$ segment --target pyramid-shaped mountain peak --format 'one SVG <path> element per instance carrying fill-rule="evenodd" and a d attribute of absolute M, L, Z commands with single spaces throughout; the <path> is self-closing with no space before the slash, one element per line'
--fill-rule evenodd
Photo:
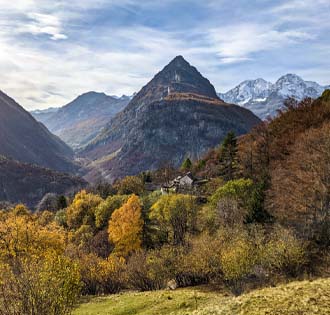
<path fill-rule="evenodd" d="M 179 55 L 177 56 L 167 65 L 173 67 L 178 67 L 182 68 L 186 67 L 187 68 L 191 67 L 188 61 L 185 60 L 183 56 Z"/>
<path fill-rule="evenodd" d="M 218 97 L 214 87 L 209 80 L 202 76 L 200 72 L 196 68 L 192 66 L 181 56 L 177 56 L 157 74 L 155 76 L 149 83 L 140 90 L 131 102 L 129 107 L 138 106 L 142 104 L 149 104 L 153 102 L 162 100 L 168 96 L 179 93 L 191 93 L 218 99 Z"/>

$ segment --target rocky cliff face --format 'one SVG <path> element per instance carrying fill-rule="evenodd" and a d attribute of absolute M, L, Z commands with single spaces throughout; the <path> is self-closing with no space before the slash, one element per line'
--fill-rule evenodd
<path fill-rule="evenodd" d="M 210 148 L 219 144 L 227 133 L 232 130 L 239 135 L 247 132 L 260 121 L 257 117 L 247 110 L 238 106 L 226 104 L 218 98 L 214 89 L 210 82 L 179 55 L 159 73 L 136 95 L 125 109 L 114 117 L 106 128 L 91 142 L 81 151 L 81 155 L 91 160 L 89 167 L 90 171 L 87 175 L 87 179 L 94 180 L 100 176 L 112 181 L 117 178 L 138 173 L 145 170 L 154 169 L 169 163 L 178 167 L 187 156 L 193 159 L 198 158 Z"/>
<path fill-rule="evenodd" d="M 126 96 L 123 96 L 119 98 L 110 96 L 103 93 L 93 92 L 89 92 L 79 96 L 74 100 L 68 104 L 50 113 L 49 110 L 33 112 L 32 113 L 36 119 L 40 121 L 51 131 L 72 147 L 76 149 L 86 144 L 97 135 L 100 131 L 109 121 L 113 117 L 125 107 L 130 102 L 130 97 Z"/>
<path fill-rule="evenodd" d="M 63 142 L 57 137 L 50 133 L 45 126 L 38 122 L 27 112 L 11 98 L 2 92 L 0 92 L 0 154 L 22 162 L 31 163 L 41 166 L 60 171 L 71 172 L 75 171 L 76 167 L 72 162 L 73 156 L 73 151 Z"/>
<path fill-rule="evenodd" d="M 227 102 L 240 105 L 250 110 L 262 119 L 275 116 L 278 110 L 282 108 L 285 98 L 292 97 L 298 100 L 301 100 L 306 97 L 315 98 L 319 97 L 326 88 L 327 87 L 322 86 L 315 82 L 310 81 L 306 81 L 294 74 L 286 74 L 278 79 L 274 84 L 263 79 L 250 80 L 244 81 L 234 88 L 227 92 L 219 95 L 220 98 Z"/>
<path fill-rule="evenodd" d="M 32 208 L 35 207 L 46 193 L 50 193 L 63 194 L 78 191 L 88 184 L 80 178 L 57 172 L 33 165 L 22 163 L 0 156 L 0 201 L 6 201 L 12 203 L 22 203 Z"/>

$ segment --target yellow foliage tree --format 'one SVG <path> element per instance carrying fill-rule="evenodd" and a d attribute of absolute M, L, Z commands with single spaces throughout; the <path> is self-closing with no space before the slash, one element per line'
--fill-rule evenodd
<path fill-rule="evenodd" d="M 67 209 L 67 223 L 70 228 L 76 229 L 83 225 L 89 225 L 93 227 L 95 226 L 95 210 L 97 207 L 103 200 L 99 195 L 91 194 L 93 193 L 88 193 L 84 190 L 83 190 L 76 194 L 74 199 L 71 205 Z"/>
<path fill-rule="evenodd" d="M 41 224 L 37 215 L 28 213 L 28 210 L 20 205 L 17 206 L 11 211 L 3 213 L 0 217 L 0 259 L 11 257 L 16 257 L 19 255 L 33 255 L 39 257 L 44 255 L 46 250 L 50 250 L 58 254 L 62 254 L 65 249 L 65 240 L 66 236 L 64 230 L 59 227 L 55 223 L 51 223 L 45 226 Z"/>
<path fill-rule="evenodd" d="M 164 234 L 168 241 L 171 241 L 175 245 L 183 245 L 186 233 L 194 231 L 196 224 L 197 207 L 196 206 L 195 198 L 189 195 L 179 194 L 162 195 L 157 202 L 151 207 L 150 215 L 150 219 L 155 221 L 159 227 L 159 231 Z"/>
<path fill-rule="evenodd" d="M 140 200 L 136 195 L 132 195 L 124 205 L 118 209 L 115 210 L 112 214 L 109 224 L 108 232 L 110 241 L 115 245 L 115 252 L 117 255 L 125 257 L 126 256 L 133 251 L 138 249 L 141 247 L 142 237 L 142 231 L 144 223 L 141 214 L 142 210 Z"/>
<path fill-rule="evenodd" d="M 80 277 L 78 266 L 65 256 L 66 234 L 64 230 L 52 222 L 48 224 L 42 219 L 42 215 L 30 213 L 24 206 L 19 205 L 12 210 L 0 213 L 0 314 L 6 315 L 27 314 L 52 315 L 65 315 L 70 313 L 80 294 Z"/>

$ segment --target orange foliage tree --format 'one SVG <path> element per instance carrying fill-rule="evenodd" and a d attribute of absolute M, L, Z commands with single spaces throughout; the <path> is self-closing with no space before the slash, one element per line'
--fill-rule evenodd
<path fill-rule="evenodd" d="M 124 205 L 118 209 L 115 210 L 112 214 L 109 224 L 108 232 L 110 241 L 115 245 L 114 253 L 120 256 L 126 257 L 131 252 L 140 248 L 142 241 L 142 231 L 144 222 L 141 215 L 142 211 L 141 204 L 139 199 L 136 195 L 132 195 Z"/>

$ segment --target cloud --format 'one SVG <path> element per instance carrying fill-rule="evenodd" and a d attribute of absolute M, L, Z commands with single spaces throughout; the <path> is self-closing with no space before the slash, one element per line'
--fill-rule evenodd
<path fill-rule="evenodd" d="M 25 33 L 30 33 L 34 35 L 45 34 L 50 36 L 50 39 L 54 40 L 67 39 L 67 35 L 62 32 L 62 24 L 59 18 L 53 15 L 49 14 L 36 13 L 28 13 L 27 16 L 29 20 L 27 23 L 18 29 L 18 32 Z"/>
<path fill-rule="evenodd" d="M 63 105 L 78 95 L 90 90 L 103 91 L 110 94 L 130 94 L 140 89 L 158 71 L 176 55 L 181 54 L 215 84 L 217 89 L 223 91 L 248 78 L 261 77 L 272 81 L 284 73 L 291 72 L 308 75 L 308 79 L 325 80 L 330 64 L 327 54 L 329 27 L 328 11 L 329 0 L 301 1 L 292 0 L 284 1 L 251 1 L 207 0 L 203 2 L 192 0 L 183 1 L 175 0 L 154 1 L 122 0 L 18 0 L 12 1 L 0 0 L 0 88 L 16 99 L 28 109 Z"/>
<path fill-rule="evenodd" d="M 213 44 L 222 63 L 226 64 L 247 61 L 253 59 L 253 55 L 261 51 L 265 51 L 284 47 L 302 40 L 311 39 L 312 35 L 305 32 L 294 30 L 288 30 L 280 31 L 265 25 L 255 24 L 240 24 L 211 30 L 209 34 L 209 39 Z"/>

